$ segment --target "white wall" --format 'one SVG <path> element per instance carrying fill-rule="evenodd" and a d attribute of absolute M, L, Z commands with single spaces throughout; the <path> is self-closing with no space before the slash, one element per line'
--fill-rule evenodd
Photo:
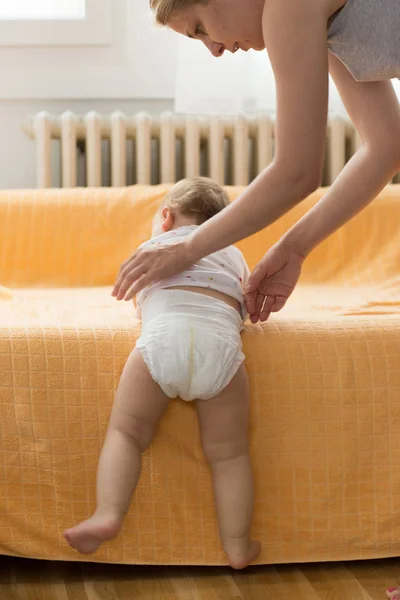
<path fill-rule="evenodd" d="M 154 115 L 172 108 L 176 73 L 178 42 L 176 34 L 154 27 L 149 15 L 148 0 L 113 0 L 111 44 L 102 46 L 40 47 L 16 46 L 0 46 L 0 189 L 35 187 L 35 145 L 21 130 L 22 125 L 31 117 L 43 110 L 57 115 L 68 109 L 82 115 L 94 109 L 103 115 L 120 109 L 128 115 L 144 109 Z"/>

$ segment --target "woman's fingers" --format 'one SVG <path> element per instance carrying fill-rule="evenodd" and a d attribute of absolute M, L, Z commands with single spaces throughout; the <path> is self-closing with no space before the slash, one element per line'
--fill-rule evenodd
<path fill-rule="evenodd" d="M 127 260 L 123 262 L 118 272 L 115 284 L 112 292 L 112 296 L 117 296 L 121 285 L 123 281 L 125 276 L 129 271 L 131 266 L 136 260 L 138 252 L 136 252 L 131 256 Z"/>
<path fill-rule="evenodd" d="M 246 289 L 246 293 L 250 294 L 257 291 L 262 281 L 266 278 L 267 274 L 267 267 L 262 260 L 255 268 L 250 277 Z"/>
<path fill-rule="evenodd" d="M 138 251 L 121 266 L 112 294 L 119 300 L 125 299 L 126 300 L 133 298 L 135 294 L 148 284 L 152 282 L 157 274 L 157 257 L 158 251 L 144 252 Z M 129 298 L 127 293 L 129 289 Z"/>
<path fill-rule="evenodd" d="M 287 298 L 283 296 L 276 296 L 272 295 L 268 296 L 264 296 L 263 294 L 257 294 L 256 300 L 254 302 L 255 307 L 253 311 L 249 313 L 251 322 L 255 324 L 259 321 L 264 322 L 270 317 L 271 312 L 278 312 L 286 305 Z"/>
<path fill-rule="evenodd" d="M 119 270 L 114 287 L 112 292 L 112 296 L 117 297 L 119 296 L 120 289 L 122 284 L 125 279 L 126 275 L 128 274 L 131 269 L 132 265 L 134 266 L 136 261 L 136 252 L 126 261 L 122 264 Z"/>
<path fill-rule="evenodd" d="M 137 294 L 153 281 L 153 279 L 150 274 L 146 274 L 136 279 L 131 286 L 130 286 L 125 294 L 124 299 L 126 301 L 128 301 L 135 297 Z"/>
<path fill-rule="evenodd" d="M 288 298 L 284 296 L 276 296 L 275 301 L 271 309 L 271 312 L 278 312 L 284 307 L 286 303 Z"/>
<path fill-rule="evenodd" d="M 182 271 L 192 263 L 188 260 L 186 242 L 180 242 L 169 246 L 162 246 L 155 248 L 139 250 L 123 264 L 118 274 L 112 295 L 117 297 L 118 300 L 125 299 L 130 299 L 147 285 L 156 280 L 160 280 Z"/>
<path fill-rule="evenodd" d="M 284 306 L 286 304 L 287 298 L 283 296 L 268 296 L 263 307 L 259 318 L 261 322 L 267 321 L 270 316 L 271 312 L 279 312 Z"/>
<path fill-rule="evenodd" d="M 127 291 L 136 283 L 146 275 L 149 276 L 149 269 L 145 261 L 142 261 L 138 264 L 136 260 L 132 265 L 130 269 L 123 272 L 121 276 L 119 286 L 118 284 L 117 300 L 127 299 L 126 296 Z"/>
<path fill-rule="evenodd" d="M 247 293 L 245 296 L 245 301 L 247 312 L 249 313 L 250 319 L 252 323 L 257 323 L 259 319 L 260 312 L 263 306 L 265 299 L 265 294 L 260 293 L 256 290 L 255 292 Z"/>
<path fill-rule="evenodd" d="M 263 303 L 264 298 L 263 295 L 261 300 L 257 291 L 250 293 L 245 295 L 245 303 L 248 314 L 252 323 L 257 323 L 258 321 L 259 313 Z"/>
<path fill-rule="evenodd" d="M 265 301 L 260 313 L 259 319 L 262 323 L 263 322 L 267 321 L 269 317 L 275 302 L 275 296 L 266 296 Z"/>
<path fill-rule="evenodd" d="M 265 302 L 266 298 L 265 294 L 259 293 L 258 293 L 256 301 L 256 315 L 259 316 Z"/>
<path fill-rule="evenodd" d="M 260 263 L 256 266 L 249 279 L 245 292 L 245 299 L 246 307 L 252 323 L 257 323 L 259 319 L 259 315 L 264 302 L 265 296 L 259 293 L 259 288 L 262 282 L 266 278 L 267 268 L 261 260 Z"/>
<path fill-rule="evenodd" d="M 136 283 L 138 279 L 142 277 L 144 271 L 142 266 L 139 266 L 131 272 L 127 273 L 122 282 L 119 289 L 117 296 L 117 300 L 127 299 L 126 296 L 128 290 Z"/>
<path fill-rule="evenodd" d="M 245 297 L 244 295 L 245 301 L 246 309 L 250 316 L 256 313 L 256 305 L 257 291 L 253 291 L 255 292 L 249 292 L 245 293 Z"/>
<path fill-rule="evenodd" d="M 121 288 L 120 296 L 117 297 L 118 300 L 122 300 L 126 301 L 130 300 L 135 297 L 142 287 L 141 285 L 139 291 L 135 291 L 138 286 L 139 282 L 141 282 L 144 276 L 137 278 L 127 278 L 126 283 L 127 288 L 125 292 L 123 292 L 123 288 Z"/>

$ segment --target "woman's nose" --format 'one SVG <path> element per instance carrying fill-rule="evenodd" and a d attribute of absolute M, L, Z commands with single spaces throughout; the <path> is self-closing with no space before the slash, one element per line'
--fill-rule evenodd
<path fill-rule="evenodd" d="M 214 57 L 218 57 L 222 56 L 225 50 L 225 48 L 224 44 L 216 42 L 214 42 L 211 40 L 204 40 L 204 43 L 210 52 Z"/>

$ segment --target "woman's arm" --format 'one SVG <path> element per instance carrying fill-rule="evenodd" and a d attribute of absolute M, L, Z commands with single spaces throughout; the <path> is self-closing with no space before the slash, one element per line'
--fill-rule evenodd
<path fill-rule="evenodd" d="M 263 16 L 263 27 L 264 37 L 276 80 L 277 96 L 276 151 L 272 165 L 262 173 L 234 203 L 200 227 L 184 242 L 172 246 L 138 251 L 121 266 L 112 294 L 118 298 L 128 300 L 151 282 L 165 278 L 182 271 L 201 258 L 217 250 L 228 246 L 264 228 L 305 198 L 320 184 L 324 153 L 326 131 L 328 92 L 327 16 L 321 0 L 267 0 Z"/>
<path fill-rule="evenodd" d="M 253 322 L 268 320 L 270 312 L 277 312 L 283 307 L 293 291 L 299 277 L 303 260 L 317 245 L 357 213 L 374 198 L 400 167 L 400 105 L 390 82 L 361 83 L 356 81 L 340 61 L 332 55 L 329 59 L 330 70 L 351 118 L 359 132 L 362 139 L 362 147 L 347 165 L 320 202 L 289 230 L 277 244 L 269 250 L 254 271 L 249 282 L 246 300 L 249 313 Z"/>
<path fill-rule="evenodd" d="M 291 0 L 267 0 L 263 17 L 264 37 L 276 80 L 277 97 L 276 149 L 274 161 L 247 189 L 233 204 L 200 228 L 191 236 L 190 255 L 193 262 L 204 256 L 238 241 L 254 233 L 270 224 L 306 197 L 320 185 L 323 162 L 326 131 L 328 88 L 327 16 L 320 0 L 304 0 L 298 3 Z"/>
<path fill-rule="evenodd" d="M 400 168 L 400 105 L 390 81 L 361 83 L 356 81 L 337 57 L 331 56 L 329 60 L 331 72 L 348 112 L 362 139 L 362 146 L 353 158 L 347 165 L 320 202 L 295 225 L 283 238 L 282 242 L 291 245 L 304 256 L 308 255 L 315 247 L 371 202 Z"/>

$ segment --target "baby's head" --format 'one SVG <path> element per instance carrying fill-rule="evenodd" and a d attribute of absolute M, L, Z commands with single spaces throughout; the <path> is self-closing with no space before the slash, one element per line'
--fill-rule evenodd
<path fill-rule="evenodd" d="M 210 179 L 203 177 L 193 177 L 182 180 L 173 187 L 167 194 L 153 221 L 153 236 L 187 225 L 200 225 L 214 216 L 229 205 L 229 199 L 223 188 Z"/>

